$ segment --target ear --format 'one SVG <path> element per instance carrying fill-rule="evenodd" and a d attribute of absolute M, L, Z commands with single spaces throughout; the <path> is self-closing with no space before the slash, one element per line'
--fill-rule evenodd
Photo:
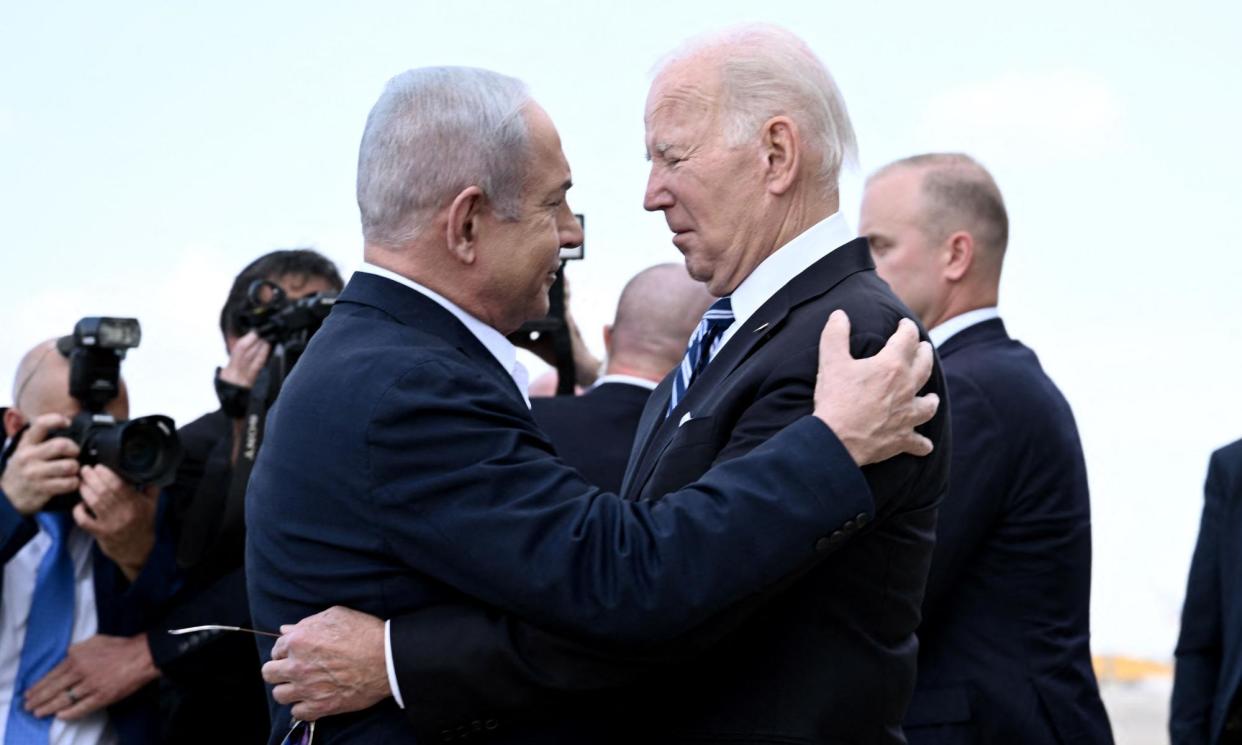
<path fill-rule="evenodd" d="M 955 282 L 960 280 L 967 275 L 973 265 L 975 257 L 975 247 L 972 234 L 965 231 L 957 231 L 949 236 L 946 240 L 947 252 L 945 258 L 946 262 L 944 275 L 947 280 Z"/>
<path fill-rule="evenodd" d="M 775 195 L 781 195 L 788 191 L 796 182 L 800 165 L 800 136 L 794 123 L 786 116 L 776 116 L 766 122 L 762 130 L 762 141 L 766 170 L 766 183 L 768 191 Z"/>
<path fill-rule="evenodd" d="M 612 340 L 613 328 L 612 324 L 604 324 L 602 331 L 603 339 L 604 341 L 605 353 L 608 357 L 612 357 Z"/>
<path fill-rule="evenodd" d="M 11 438 L 26 425 L 25 418 L 16 408 L 9 408 L 5 410 L 3 418 L 3 425 L 6 438 Z"/>
<path fill-rule="evenodd" d="M 476 258 L 481 224 L 487 205 L 486 195 L 478 186 L 470 186 L 461 192 L 454 198 L 447 211 L 446 238 L 448 250 L 462 263 L 473 264 Z"/>

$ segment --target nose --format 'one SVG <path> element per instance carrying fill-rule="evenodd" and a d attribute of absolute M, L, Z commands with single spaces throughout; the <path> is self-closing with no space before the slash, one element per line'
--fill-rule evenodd
<path fill-rule="evenodd" d="M 558 235 L 560 248 L 571 248 L 581 245 L 584 239 L 583 228 L 567 202 L 562 205 L 560 218 L 558 222 Z"/>
<path fill-rule="evenodd" d="M 671 194 L 665 186 L 663 178 L 657 171 L 657 164 L 653 162 L 646 188 L 643 204 L 644 209 L 648 211 L 657 211 L 669 208 L 674 202 Z"/>

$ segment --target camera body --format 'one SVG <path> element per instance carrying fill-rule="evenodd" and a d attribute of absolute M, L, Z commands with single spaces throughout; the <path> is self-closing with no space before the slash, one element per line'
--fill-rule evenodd
<path fill-rule="evenodd" d="M 105 465 L 126 481 L 138 485 L 166 486 L 173 481 L 183 453 L 173 420 L 167 416 L 153 415 L 119 423 L 103 409 L 120 393 L 120 364 L 129 349 L 137 347 L 141 339 L 141 327 L 136 319 L 88 317 L 77 322 L 73 334 L 57 340 L 57 350 L 70 361 L 69 394 L 81 403 L 83 410 L 73 418 L 70 427 L 49 433 L 48 437 L 67 437 L 80 447 L 78 460 L 81 465 Z M 81 498 L 74 492 L 53 497 L 44 510 L 70 510 Z"/>
<path fill-rule="evenodd" d="M 248 289 L 247 305 L 236 317 L 236 326 L 243 334 L 252 330 L 273 346 L 283 346 L 288 351 L 302 350 L 310 337 L 322 324 L 335 302 L 335 295 L 317 293 L 294 300 L 289 299 L 283 289 L 272 280 L 261 279 L 253 281 Z"/>

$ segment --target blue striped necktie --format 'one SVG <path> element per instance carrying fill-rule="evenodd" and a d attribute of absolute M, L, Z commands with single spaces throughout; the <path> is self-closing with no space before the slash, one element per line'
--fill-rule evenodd
<path fill-rule="evenodd" d="M 684 397 L 688 388 L 708 364 L 718 349 L 724 333 L 734 321 L 730 298 L 726 296 L 716 300 L 706 312 L 691 337 L 685 354 L 674 379 L 666 418 Z"/>
<path fill-rule="evenodd" d="M 71 638 L 74 616 L 75 594 L 75 570 L 69 548 L 69 535 L 73 522 L 70 513 L 37 513 L 36 519 L 42 529 L 51 536 L 51 542 L 38 567 L 29 615 L 5 731 L 5 745 L 29 745 L 48 742 L 53 717 L 36 718 L 24 710 L 24 693 L 66 657 Z"/>

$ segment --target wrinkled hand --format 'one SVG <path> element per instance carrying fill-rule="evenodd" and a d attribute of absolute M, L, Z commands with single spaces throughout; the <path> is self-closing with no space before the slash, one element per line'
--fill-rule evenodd
<path fill-rule="evenodd" d="M 934 447 L 930 440 L 914 431 L 914 427 L 931 420 L 939 405 L 939 397 L 934 393 L 916 396 L 931 376 L 934 356 L 930 343 L 919 341 L 917 327 L 909 319 L 902 319 L 883 349 L 873 357 L 854 360 L 849 349 L 850 323 L 845 311 L 837 310 L 832 313 L 821 335 L 818 376 L 814 395 L 816 416 L 828 424 L 859 466 L 882 461 L 899 454 L 928 455 Z"/>
<path fill-rule="evenodd" d="M 219 375 L 221 380 L 243 388 L 252 388 L 256 379 L 266 363 L 271 350 L 271 345 L 252 330 L 238 339 L 233 348 L 227 365 L 220 370 Z"/>
<path fill-rule="evenodd" d="M 152 660 L 145 633 L 134 637 L 96 635 L 70 646 L 67 657 L 25 693 L 25 708 L 37 717 L 53 715 L 62 720 L 77 720 L 124 699 L 158 677 L 159 673 Z"/>
<path fill-rule="evenodd" d="M 49 432 L 70 426 L 70 419 L 60 414 L 45 414 L 34 419 L 0 476 L 0 487 L 18 513 L 26 517 L 38 511 L 54 496 L 72 492 L 79 488 L 78 445 L 66 437 L 47 438 Z"/>
<path fill-rule="evenodd" d="M 384 623 L 380 618 L 337 606 L 302 620 L 297 625 L 284 625 L 272 651 L 272 659 L 261 667 L 264 680 L 275 686 L 271 694 L 279 704 L 292 704 L 292 718 L 304 721 L 314 721 L 329 716 L 369 708 L 391 695 L 385 659 Z"/>
<path fill-rule="evenodd" d="M 94 537 L 102 552 L 117 564 L 131 582 L 140 572 L 155 544 L 155 528 L 158 488 L 151 486 L 142 491 L 127 483 L 105 466 L 82 466 L 80 491 L 83 501 L 73 509 L 73 517 L 80 528 Z"/>

